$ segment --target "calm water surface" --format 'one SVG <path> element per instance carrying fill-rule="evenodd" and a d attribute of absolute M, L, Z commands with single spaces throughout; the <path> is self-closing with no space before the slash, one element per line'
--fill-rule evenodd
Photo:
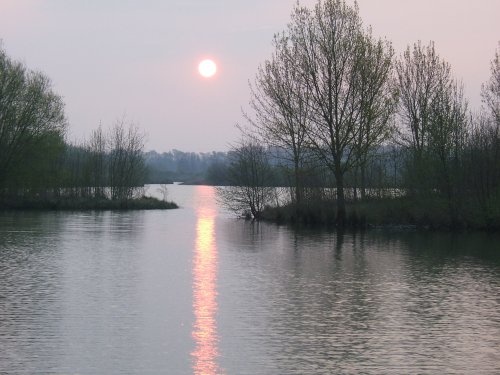
<path fill-rule="evenodd" d="M 482 234 L 462 235 L 376 231 L 359 234 L 312 231 L 295 231 L 274 225 L 258 224 L 233 219 L 217 208 L 212 187 L 170 186 L 170 198 L 184 206 L 180 210 L 132 212 L 36 212 L 0 213 L 0 374 L 383 374 L 500 373 L 500 237 Z"/>

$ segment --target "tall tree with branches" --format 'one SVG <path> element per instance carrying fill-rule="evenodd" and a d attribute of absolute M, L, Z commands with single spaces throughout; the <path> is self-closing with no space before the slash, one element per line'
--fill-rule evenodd
<path fill-rule="evenodd" d="M 293 198 L 298 206 L 301 202 L 303 194 L 303 177 L 307 151 L 306 146 L 309 117 L 309 93 L 301 80 L 295 57 L 296 49 L 290 37 L 284 33 L 275 35 L 273 43 L 275 49 L 271 58 L 263 63 L 259 68 L 254 83 L 251 87 L 251 96 L 250 105 L 255 117 L 246 116 L 258 136 L 272 148 L 278 150 L 278 156 L 284 159 L 285 165 L 292 165 L 293 184 L 294 190 Z"/>
<path fill-rule="evenodd" d="M 412 183 L 412 187 L 416 187 L 420 190 L 429 191 L 436 188 L 440 188 L 436 178 L 432 174 L 437 163 L 440 168 L 439 175 L 443 175 L 445 181 L 443 190 L 450 194 L 451 188 L 449 164 L 452 155 L 456 159 L 463 143 L 467 124 L 466 118 L 467 104 L 464 98 L 462 86 L 452 77 L 450 65 L 439 57 L 432 41 L 426 47 L 419 42 L 414 44 L 412 48 L 408 46 L 402 57 L 396 62 L 397 82 L 399 93 L 399 115 L 403 126 L 400 130 L 400 137 L 404 145 L 410 150 L 411 160 L 409 160 L 412 179 L 418 186 Z"/>
<path fill-rule="evenodd" d="M 416 159 L 422 158 L 424 150 L 429 143 L 430 135 L 430 130 L 432 126 L 432 103 L 442 86 L 449 85 L 451 78 L 451 70 L 450 65 L 443 61 L 436 52 L 433 41 L 427 46 L 422 46 L 420 41 L 412 47 L 408 46 L 402 57 L 396 63 L 397 82 L 399 93 L 399 113 L 404 127 L 400 133 L 401 139 L 405 145 L 411 148 Z"/>
<path fill-rule="evenodd" d="M 67 125 L 64 114 L 64 105 L 61 97 L 53 92 L 50 79 L 41 73 L 29 70 L 24 65 L 9 58 L 4 50 L 0 46 L 0 194 L 4 193 L 6 187 L 28 187 L 32 182 L 27 179 L 35 175 L 28 170 L 35 164 L 28 162 L 30 158 L 39 162 L 41 158 L 58 157 L 52 151 L 60 146 L 63 140 Z M 33 159 L 34 154 L 38 155 Z"/>
<path fill-rule="evenodd" d="M 375 40 L 369 32 L 362 36 L 365 40 L 361 47 L 361 60 L 357 83 L 360 91 L 360 98 L 359 102 L 360 108 L 358 136 L 356 144 L 358 162 L 361 175 L 361 198 L 366 197 L 366 167 L 372 151 L 390 138 L 394 131 L 392 119 L 395 112 L 397 101 L 397 91 L 391 81 L 393 64 L 392 63 L 393 49 L 388 43 L 382 40 Z"/>
<path fill-rule="evenodd" d="M 481 93 L 483 102 L 491 113 L 492 120 L 494 121 L 496 127 L 500 127 L 500 42 L 496 51 L 494 59 L 492 60 L 490 69 L 491 71 L 491 76 L 488 82 L 483 84 Z"/>
<path fill-rule="evenodd" d="M 309 142 L 319 159 L 323 161 L 335 176 L 337 205 L 337 223 L 343 226 L 346 218 L 344 183 L 344 175 L 362 162 L 366 150 L 379 143 L 388 123 L 386 112 L 381 110 L 375 98 L 386 97 L 386 89 L 391 70 L 392 49 L 389 43 L 373 38 L 370 31 L 363 27 L 357 4 L 351 6 L 342 0 L 319 0 L 313 10 L 297 5 L 293 13 L 289 29 L 290 36 L 296 48 L 296 54 L 302 83 L 307 89 L 309 97 L 309 115 L 311 126 L 308 135 Z M 378 76 L 369 76 L 369 70 Z"/>
<path fill-rule="evenodd" d="M 146 172 L 143 150 L 144 150 L 145 135 L 137 127 L 132 124 L 126 125 L 124 119 L 116 122 L 110 133 L 108 144 L 110 148 L 109 153 L 108 171 L 111 196 L 113 200 L 123 201 L 125 205 L 127 200 L 133 198 L 134 194 L 138 187 L 142 187 Z"/>

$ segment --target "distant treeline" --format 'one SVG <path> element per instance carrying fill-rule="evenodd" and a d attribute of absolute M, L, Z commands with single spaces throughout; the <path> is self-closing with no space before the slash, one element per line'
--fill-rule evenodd
<path fill-rule="evenodd" d="M 159 154 L 155 151 L 150 151 L 145 154 L 145 163 L 148 170 L 146 182 L 153 184 L 163 183 L 182 182 L 186 184 L 197 184 L 224 185 L 227 181 L 225 169 L 226 170 L 228 164 L 227 153 L 223 152 L 195 153 L 193 152 L 186 152 L 175 150 Z"/>
<path fill-rule="evenodd" d="M 205 153 L 187 152 L 176 150 L 160 153 L 153 150 L 145 153 L 146 176 L 145 181 L 150 184 L 170 184 L 174 182 L 182 182 L 183 184 L 223 186 L 231 183 L 233 163 L 238 157 L 240 149 L 236 146 L 236 149 L 226 152 L 215 151 Z M 364 178 L 367 186 L 374 187 L 380 184 L 380 179 L 389 180 L 398 186 L 402 177 L 399 163 L 399 159 L 402 149 L 397 146 L 382 146 L 374 151 Z M 275 187 L 292 187 L 294 183 L 291 173 L 294 164 L 287 158 L 288 153 L 282 149 L 265 145 L 260 149 L 269 165 L 270 173 L 266 181 L 267 185 Z M 311 161 L 309 170 L 303 176 L 304 183 L 310 187 L 322 187 L 333 186 L 333 177 L 319 165 L 313 166 Z M 356 177 L 350 174 L 346 176 L 347 186 L 352 187 L 357 186 L 354 181 Z M 354 191 L 356 195 L 362 191 Z"/>

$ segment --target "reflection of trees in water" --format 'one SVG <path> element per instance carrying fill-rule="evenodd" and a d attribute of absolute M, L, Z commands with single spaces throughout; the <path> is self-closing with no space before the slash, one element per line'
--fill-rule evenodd
<path fill-rule="evenodd" d="M 264 321 L 252 329 L 251 334 L 265 340 L 268 361 L 272 362 L 276 373 L 331 373 L 363 368 L 383 369 L 396 366 L 412 371 L 426 367 L 435 372 L 446 368 L 446 363 L 457 363 L 457 367 L 472 368 L 470 363 L 464 362 L 468 352 L 472 352 L 476 362 L 481 357 L 480 350 L 471 346 L 474 327 L 481 331 L 487 326 L 495 332 L 500 330 L 484 318 L 491 315 L 492 297 L 499 286 L 497 265 L 479 262 L 479 269 L 471 267 L 470 253 L 476 243 L 491 247 L 496 243 L 486 236 L 472 237 L 468 240 L 445 235 L 409 233 L 359 232 L 355 233 L 325 232 L 310 230 L 294 230 L 264 223 L 257 225 L 237 221 L 231 231 L 231 243 L 241 244 L 237 249 L 243 267 L 255 267 L 259 277 L 245 283 L 254 281 L 252 294 L 266 305 L 263 309 L 250 306 L 251 302 L 243 301 L 244 308 Z M 479 297 L 467 298 L 474 284 L 482 298 L 486 299 L 487 312 L 475 307 L 473 303 L 480 305 Z M 471 315 L 466 309 L 477 312 L 479 324 L 468 324 L 463 318 Z M 465 344 L 461 338 L 462 333 L 471 340 Z M 489 277 L 487 273 L 495 269 L 496 278 Z M 426 358 L 428 363 L 423 363 L 419 358 Z M 461 282 L 468 281 L 469 285 L 464 286 Z"/>
<path fill-rule="evenodd" d="M 357 236 L 340 232 L 326 234 L 316 234 L 311 237 L 293 236 L 294 252 L 289 251 L 283 261 L 291 272 L 291 276 L 286 281 L 276 282 L 280 287 L 276 293 L 280 301 L 277 305 L 285 306 L 278 312 L 273 312 L 271 324 L 275 332 L 290 344 L 285 347 L 277 347 L 281 372 L 290 371 L 295 362 L 316 363 L 324 371 L 336 371 L 335 362 L 354 363 L 363 360 L 363 350 L 352 350 L 356 347 L 361 349 L 367 345 L 368 337 L 362 333 L 369 330 L 368 322 L 373 319 L 374 307 L 371 302 L 371 284 L 365 279 L 369 276 L 370 260 L 364 255 L 363 240 L 359 246 Z"/>

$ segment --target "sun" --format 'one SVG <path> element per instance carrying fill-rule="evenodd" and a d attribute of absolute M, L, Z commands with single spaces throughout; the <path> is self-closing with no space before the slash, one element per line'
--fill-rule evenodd
<path fill-rule="evenodd" d="M 199 74 L 204 77 L 207 78 L 213 77 L 216 74 L 217 70 L 217 66 L 215 62 L 213 60 L 209 59 L 204 59 L 199 63 L 198 68 Z"/>

